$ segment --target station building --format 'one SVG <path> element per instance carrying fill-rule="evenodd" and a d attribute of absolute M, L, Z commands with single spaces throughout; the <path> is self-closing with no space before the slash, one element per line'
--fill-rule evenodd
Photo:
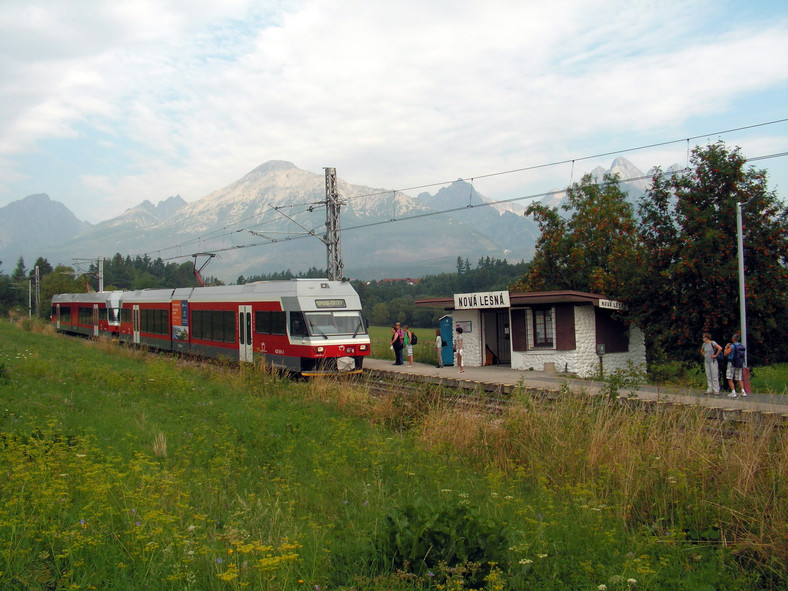
<path fill-rule="evenodd" d="M 441 322 L 442 335 L 446 343 L 443 353 L 444 364 L 453 358 L 451 339 L 456 340 L 456 327 L 463 327 L 463 364 L 469 368 L 495 364 L 510 365 L 512 369 L 571 373 L 585 378 L 626 368 L 631 364 L 644 371 L 646 361 L 644 335 L 638 327 L 626 325 L 615 316 L 622 307 L 621 303 L 596 294 L 573 291 L 514 293 L 498 291 L 460 294 L 454 294 L 453 298 L 424 299 L 416 302 L 418 306 L 440 307 L 448 312 Z"/>

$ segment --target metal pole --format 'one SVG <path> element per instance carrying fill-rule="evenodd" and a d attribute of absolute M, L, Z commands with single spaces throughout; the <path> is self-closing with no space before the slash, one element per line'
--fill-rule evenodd
<path fill-rule="evenodd" d="M 327 247 L 327 276 L 329 280 L 343 280 L 343 266 L 341 250 L 340 212 L 341 204 L 337 189 L 336 168 L 325 168 L 326 198 L 326 230 L 325 243 Z"/>
<path fill-rule="evenodd" d="M 738 263 L 740 311 L 741 339 L 742 344 L 745 348 L 744 355 L 744 367 L 748 367 L 747 360 L 748 351 L 747 344 L 746 304 L 745 278 L 744 271 L 743 225 L 742 216 L 742 203 L 737 202 L 736 206 L 737 220 Z"/>
<path fill-rule="evenodd" d="M 37 264 L 35 267 L 35 308 L 37 317 L 40 316 L 40 272 L 39 267 Z"/>

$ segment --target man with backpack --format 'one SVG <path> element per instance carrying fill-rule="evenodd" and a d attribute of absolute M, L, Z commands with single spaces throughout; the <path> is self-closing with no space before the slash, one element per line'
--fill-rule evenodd
<path fill-rule="evenodd" d="M 737 391 L 734 385 L 734 381 L 738 382 L 741 395 L 746 398 L 747 394 L 742 381 L 742 373 L 744 365 L 745 351 L 745 347 L 740 344 L 740 335 L 735 333 L 732 337 L 732 342 L 727 344 L 724 351 L 725 358 L 728 360 L 728 365 L 726 375 L 731 391 L 729 397 L 734 398 L 738 396 Z"/>

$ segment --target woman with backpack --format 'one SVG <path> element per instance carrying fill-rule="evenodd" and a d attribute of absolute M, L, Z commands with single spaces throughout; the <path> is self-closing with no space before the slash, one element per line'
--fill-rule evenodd
<path fill-rule="evenodd" d="M 409 366 L 413 367 L 413 353 L 414 337 L 413 333 L 409 329 L 408 325 L 406 323 L 403 327 L 404 331 L 404 340 L 405 352 L 408 358 L 409 362 Z"/>

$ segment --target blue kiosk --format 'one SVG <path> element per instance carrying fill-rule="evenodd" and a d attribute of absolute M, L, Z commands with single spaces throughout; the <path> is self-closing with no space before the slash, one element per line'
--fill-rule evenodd
<path fill-rule="evenodd" d="M 442 360 L 444 366 L 454 366 L 453 335 L 453 320 L 451 315 L 444 315 L 439 321 L 440 334 L 444 344 L 441 349 Z"/>

